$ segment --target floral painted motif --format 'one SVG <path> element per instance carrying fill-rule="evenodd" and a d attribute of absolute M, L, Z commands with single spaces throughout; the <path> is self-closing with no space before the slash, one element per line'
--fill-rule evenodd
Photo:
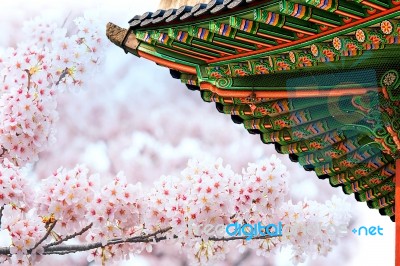
<path fill-rule="evenodd" d="M 369 38 L 372 43 L 380 43 L 381 42 L 381 38 L 379 36 L 375 35 L 371 35 Z"/>
<path fill-rule="evenodd" d="M 369 182 L 369 183 L 377 185 L 382 183 L 382 182 L 381 178 L 377 177 L 374 177 L 370 179 Z"/>
<path fill-rule="evenodd" d="M 352 51 L 356 51 L 358 50 L 358 46 L 353 42 L 348 42 L 346 45 L 347 49 Z"/>
<path fill-rule="evenodd" d="M 390 86 L 394 84 L 398 77 L 395 72 L 389 72 L 383 77 L 382 81 L 382 84 L 385 86 Z"/>
<path fill-rule="evenodd" d="M 393 30 L 393 26 L 391 22 L 387 20 L 383 21 L 382 21 L 380 25 L 381 31 L 385 34 L 391 34 Z"/>
<path fill-rule="evenodd" d="M 292 68 L 290 64 L 289 65 L 289 60 L 279 57 L 277 57 L 273 59 L 276 70 L 290 70 Z"/>
<path fill-rule="evenodd" d="M 273 68 L 272 68 L 270 60 L 260 59 L 262 60 L 258 60 L 250 61 L 250 62 L 251 69 L 253 69 L 253 74 L 259 75 L 260 74 L 267 74 L 273 72 Z"/>
<path fill-rule="evenodd" d="M 358 29 L 356 32 L 355 36 L 356 36 L 357 41 L 362 42 L 364 42 L 366 38 L 364 31 L 362 29 Z"/>
<path fill-rule="evenodd" d="M 231 64 L 230 66 L 231 72 L 235 78 L 236 75 L 237 76 L 247 76 L 252 74 L 251 65 L 247 63 L 240 63 L 238 64 Z"/>
<path fill-rule="evenodd" d="M 264 107 L 257 107 L 254 111 L 254 116 L 261 117 L 266 116 L 268 113 L 267 109 Z"/>
<path fill-rule="evenodd" d="M 219 66 L 215 67 L 212 67 L 206 68 L 206 70 L 210 78 L 214 78 L 219 79 L 221 78 L 230 76 L 231 74 L 229 67 L 225 66 Z"/>
<path fill-rule="evenodd" d="M 293 126 L 294 122 L 290 120 L 286 118 L 288 117 L 283 117 L 283 118 L 275 120 L 274 123 L 274 124 L 276 127 L 276 129 L 281 129 L 285 127 L 288 127 Z"/>
<path fill-rule="evenodd" d="M 384 184 L 381 188 L 382 191 L 390 192 L 394 191 L 394 186 L 390 184 L 386 184 L 385 186 Z"/>
<path fill-rule="evenodd" d="M 340 161 L 340 166 L 344 168 L 350 168 L 355 166 L 357 164 L 351 159 L 347 159 L 349 160 L 345 160 L 341 162 Z"/>
<path fill-rule="evenodd" d="M 299 60 L 299 65 L 302 66 L 312 66 L 314 62 L 314 59 L 313 61 L 311 57 L 310 59 L 310 55 L 303 55 L 305 56 L 300 56 L 298 62 Z"/>
<path fill-rule="evenodd" d="M 295 53 L 291 51 L 290 53 L 289 51 L 289 58 L 292 63 L 295 63 L 296 61 L 296 57 Z"/>
<path fill-rule="evenodd" d="M 323 147 L 322 143 L 321 145 L 321 140 L 318 141 L 318 140 L 314 141 L 313 141 L 309 143 L 309 147 L 313 149 L 322 149 Z"/>
<path fill-rule="evenodd" d="M 299 131 L 293 131 L 293 136 L 299 139 L 303 139 L 306 135 L 305 132 Z"/>
<path fill-rule="evenodd" d="M 331 151 L 327 151 L 325 154 L 326 156 L 334 158 L 338 158 L 343 155 L 344 152 L 342 150 L 336 149 L 332 149 Z"/>
<path fill-rule="evenodd" d="M 342 47 L 342 41 L 337 37 L 335 37 L 332 42 L 333 44 L 333 46 L 336 50 L 340 50 Z"/>
<path fill-rule="evenodd" d="M 255 70 L 255 74 L 266 74 L 270 73 L 270 70 L 263 65 L 262 64 L 258 64 L 257 66 L 256 64 Z"/>
<path fill-rule="evenodd" d="M 356 176 L 367 176 L 368 174 L 368 173 L 372 170 L 367 167 L 362 166 L 354 172 Z"/>
<path fill-rule="evenodd" d="M 311 52 L 314 56 L 318 56 L 319 55 L 319 51 L 318 47 L 314 44 L 312 44 L 311 47 Z"/>
<path fill-rule="evenodd" d="M 335 56 L 336 54 L 330 49 L 324 49 L 323 52 L 324 56 L 325 55 L 329 62 L 334 61 L 335 61 Z"/>

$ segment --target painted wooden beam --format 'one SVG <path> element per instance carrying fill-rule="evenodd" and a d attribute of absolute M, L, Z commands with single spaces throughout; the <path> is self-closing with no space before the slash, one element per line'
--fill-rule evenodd
<path fill-rule="evenodd" d="M 128 30 L 120 27 L 110 22 L 106 26 L 106 34 L 110 41 L 123 49 L 127 52 L 128 51 L 141 57 L 145 58 L 163 66 L 186 73 L 193 74 L 197 74 L 196 68 L 192 66 L 182 64 L 166 60 L 139 50 L 138 49 L 141 42 L 137 39 L 134 33 L 130 32 L 128 34 Z"/>
<path fill-rule="evenodd" d="M 203 90 L 208 90 L 213 92 L 221 96 L 226 97 L 248 97 L 251 93 L 255 93 L 255 97 L 266 98 L 303 98 L 326 97 L 335 97 L 351 95 L 363 95 L 370 91 L 377 91 L 377 88 L 350 88 L 330 90 L 313 90 L 309 89 L 292 91 L 278 91 L 270 90 L 256 91 L 252 92 L 248 90 L 230 90 L 222 89 L 208 82 L 202 82 L 199 87 Z"/>

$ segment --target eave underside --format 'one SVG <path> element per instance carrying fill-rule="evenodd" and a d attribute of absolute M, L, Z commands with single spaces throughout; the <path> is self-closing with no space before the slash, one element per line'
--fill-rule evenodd
<path fill-rule="evenodd" d="M 342 187 L 345 194 L 354 194 L 355 198 L 394 220 L 395 216 L 395 162 L 399 155 L 400 143 L 399 139 L 400 121 L 399 62 L 400 7 L 397 1 L 376 0 L 364 1 L 338 1 L 281 0 L 271 1 L 211 1 L 209 5 L 199 5 L 172 10 L 162 10 L 137 16 L 131 20 L 129 31 L 110 24 L 107 32 L 110 39 L 126 51 L 171 69 L 172 77 L 178 78 L 192 90 L 200 90 L 203 101 L 215 103 L 218 111 L 232 116 L 233 122 L 242 124 L 252 134 L 259 134 L 262 142 L 273 144 L 279 153 L 288 154 L 291 160 L 299 163 L 308 171 L 315 171 L 319 178 L 328 180 L 333 187 Z"/>

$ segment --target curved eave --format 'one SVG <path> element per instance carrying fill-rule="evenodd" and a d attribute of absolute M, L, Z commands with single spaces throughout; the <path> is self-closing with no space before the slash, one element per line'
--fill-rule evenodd
<path fill-rule="evenodd" d="M 234 123 L 243 124 L 250 134 L 259 134 L 263 143 L 274 144 L 277 152 L 287 154 L 292 161 L 300 163 L 306 171 L 315 171 L 319 179 L 328 179 L 333 187 L 341 186 L 345 194 L 354 194 L 355 198 L 394 220 L 395 184 L 395 163 L 400 147 L 400 139 L 397 122 L 400 118 L 400 96 L 396 93 L 400 86 L 399 65 L 400 6 L 397 1 L 378 0 L 350 1 L 324 1 L 325 5 L 312 5 L 304 0 L 244 1 L 235 0 L 231 1 L 211 1 L 209 5 L 200 4 L 193 7 L 148 12 L 131 20 L 129 29 L 123 29 L 111 23 L 107 24 L 107 35 L 110 40 L 125 51 L 171 69 L 171 75 L 185 83 L 190 90 L 199 90 L 203 101 L 215 103 L 218 111 L 230 115 Z M 295 8 L 296 12 L 292 12 L 287 6 Z"/>

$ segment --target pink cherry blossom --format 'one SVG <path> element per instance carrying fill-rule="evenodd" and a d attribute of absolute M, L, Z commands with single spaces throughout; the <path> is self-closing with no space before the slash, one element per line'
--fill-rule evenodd
<path fill-rule="evenodd" d="M 99 264 L 116 264 L 134 255 L 157 254 L 160 250 L 193 265 L 216 265 L 238 257 L 236 250 L 266 257 L 279 253 L 281 247 L 291 247 L 294 263 L 301 262 L 310 257 L 327 255 L 343 236 L 349 222 L 349 212 L 344 201 L 335 197 L 323 204 L 308 200 L 290 200 L 289 182 L 297 178 L 289 178 L 288 170 L 276 155 L 246 166 L 246 162 L 268 157 L 264 147 L 246 139 L 221 119 L 221 124 L 205 121 L 215 110 L 198 111 L 198 99 L 186 94 L 182 112 L 192 120 L 184 119 L 166 102 L 175 102 L 177 92 L 171 91 L 161 97 L 159 90 L 147 90 L 139 86 L 129 95 L 119 94 L 117 80 L 130 78 L 135 84 L 146 77 L 140 71 L 134 76 L 122 74 L 108 82 L 109 86 L 93 85 L 105 56 L 104 27 L 92 13 L 73 19 L 68 28 L 40 18 L 27 21 L 23 31 L 26 37 L 14 47 L 0 51 L 0 139 L 2 151 L 0 158 L 0 205 L 3 209 L 1 222 L 2 228 L 11 239 L 10 258 L 0 256 L 0 262 L 8 259 L 12 265 L 30 265 L 36 263 L 49 248 L 100 243 L 104 246 L 93 248 L 85 255 L 89 262 L 94 261 Z M 218 241 L 225 234 L 212 229 L 234 223 L 274 223 L 283 222 L 283 235 L 269 239 Z M 103 149 L 109 167 L 98 175 L 88 167 L 76 163 L 85 151 L 81 144 L 94 143 Z M 35 193 L 24 172 L 34 170 L 40 181 Z M 251 156 L 242 157 L 239 142 L 244 146 L 251 147 Z M 232 167 L 223 163 L 222 159 L 212 159 L 217 152 L 232 163 Z M 123 242 L 133 238 L 142 238 L 138 243 Z M 56 136 L 60 139 L 58 145 L 54 145 Z M 160 173 L 170 173 L 157 179 Z M 123 168 L 126 174 L 116 173 Z M 221 133 L 222 127 L 230 134 Z M 100 160 L 97 153 L 93 160 Z M 121 98 L 132 99 L 128 103 Z M 219 143 L 224 149 L 216 148 Z M 47 232 L 48 236 L 40 242 Z"/>

